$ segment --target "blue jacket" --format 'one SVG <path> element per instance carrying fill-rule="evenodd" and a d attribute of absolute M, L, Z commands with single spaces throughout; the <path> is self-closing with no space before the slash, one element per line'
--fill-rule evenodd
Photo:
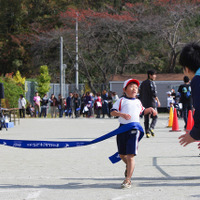
<path fill-rule="evenodd" d="M 195 75 L 191 82 L 192 95 L 193 103 L 193 107 L 195 108 L 194 121 L 194 125 L 190 133 L 191 137 L 195 139 L 196 140 L 200 140 L 200 67 L 199 69 Z"/>

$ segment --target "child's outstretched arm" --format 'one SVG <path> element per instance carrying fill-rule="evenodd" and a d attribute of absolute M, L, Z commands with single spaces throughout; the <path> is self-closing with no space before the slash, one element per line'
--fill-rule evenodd
<path fill-rule="evenodd" d="M 144 115 L 150 114 L 154 114 L 152 115 L 155 116 L 157 115 L 157 111 L 151 107 L 147 108 L 144 110 Z"/>
<path fill-rule="evenodd" d="M 115 110 L 114 109 L 111 113 L 112 117 L 113 116 L 121 117 L 127 120 L 131 119 L 131 116 L 128 114 L 122 113 Z"/>

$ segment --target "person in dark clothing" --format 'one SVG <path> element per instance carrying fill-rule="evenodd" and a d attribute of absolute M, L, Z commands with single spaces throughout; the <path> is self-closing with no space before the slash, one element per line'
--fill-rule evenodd
<path fill-rule="evenodd" d="M 73 94 L 74 93 L 70 92 L 68 97 L 67 98 L 67 103 L 66 116 L 70 116 L 69 117 L 73 116 L 72 113 L 73 115 L 72 111 L 73 107 Z"/>
<path fill-rule="evenodd" d="M 64 99 L 63 99 L 61 94 L 58 95 L 58 101 L 57 99 L 58 104 L 57 104 L 59 112 L 59 118 L 62 118 L 63 117 L 63 113 L 65 108 L 64 101 Z"/>
<path fill-rule="evenodd" d="M 75 93 L 73 98 L 73 102 L 74 110 L 73 108 L 74 112 L 75 118 L 79 117 L 80 103 L 80 99 L 78 93 Z"/>
<path fill-rule="evenodd" d="M 187 126 L 188 112 L 190 110 L 192 110 L 192 102 L 191 89 L 190 80 L 188 76 L 184 76 L 183 81 L 184 79 L 184 84 L 180 85 L 178 90 L 180 98 L 180 103 L 182 103 L 182 116 L 184 120 L 185 124 L 184 128 L 188 127 Z"/>
<path fill-rule="evenodd" d="M 179 143 L 184 146 L 184 147 L 193 142 L 197 142 L 200 138 L 200 45 L 197 43 L 191 43 L 189 44 L 188 44 L 183 48 L 181 52 L 179 61 L 180 63 L 183 67 L 184 74 L 190 78 L 191 82 L 191 90 L 192 96 L 193 106 L 195 110 L 194 117 L 194 125 L 191 131 L 185 132 L 187 133 L 179 137 Z M 199 142 L 198 147 L 200 150 L 200 144 Z"/>
<path fill-rule="evenodd" d="M 85 108 L 85 100 L 86 96 L 84 93 L 81 97 L 81 103 L 80 116 L 82 113 L 83 117 L 85 117 L 84 106 Z"/>
<path fill-rule="evenodd" d="M 101 98 L 102 100 L 102 109 L 103 119 L 105 116 L 106 113 L 110 119 L 110 114 L 108 104 L 108 94 L 106 90 L 103 90 Z"/>
<path fill-rule="evenodd" d="M 47 94 L 45 94 L 43 98 L 41 100 L 41 109 L 40 118 L 43 114 L 44 118 L 46 118 L 47 113 L 47 109 L 49 100 L 47 97 Z"/>
<path fill-rule="evenodd" d="M 57 103 L 58 105 L 57 99 L 54 94 L 51 94 L 51 98 L 49 99 L 51 111 L 51 115 L 52 119 L 54 115 L 56 119 L 57 113 Z"/>
<path fill-rule="evenodd" d="M 157 92 L 155 82 L 154 82 L 156 78 L 156 73 L 154 70 L 150 70 L 147 72 L 148 78 L 148 79 L 142 82 L 140 88 L 140 99 L 142 103 L 145 108 L 153 107 L 155 109 L 160 106 L 160 102 L 157 96 Z M 149 115 L 145 115 L 144 118 L 144 122 L 146 137 L 149 138 L 151 133 L 152 136 L 154 136 L 154 130 L 157 120 L 157 115 L 155 116 L 151 115 L 150 117 L 152 118 L 151 124 L 149 126 Z"/>

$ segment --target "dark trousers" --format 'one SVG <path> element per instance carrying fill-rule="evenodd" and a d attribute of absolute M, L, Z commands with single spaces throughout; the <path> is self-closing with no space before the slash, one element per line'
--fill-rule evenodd
<path fill-rule="evenodd" d="M 99 107 L 97 109 L 97 118 L 100 118 L 101 110 L 103 108 Z"/>
<path fill-rule="evenodd" d="M 154 129 L 157 121 L 158 116 L 157 118 L 157 116 L 149 115 L 145 115 L 144 117 L 144 121 L 145 133 L 149 133 L 149 128 L 150 128 Z M 149 119 L 151 116 L 152 120 L 150 126 L 149 125 L 150 121 L 149 123 L 150 119 Z"/>
<path fill-rule="evenodd" d="M 182 116 L 184 120 L 185 124 L 184 128 L 186 128 L 187 125 L 188 113 L 189 110 L 192 110 L 192 106 L 189 104 L 183 104 L 182 112 Z"/>
<path fill-rule="evenodd" d="M 23 108 L 24 109 L 19 109 L 20 118 L 23 118 L 21 117 L 25 118 L 25 109 Z"/>
<path fill-rule="evenodd" d="M 41 110 L 40 117 L 43 115 L 46 119 L 47 112 L 47 108 L 45 107 L 41 107 Z"/>

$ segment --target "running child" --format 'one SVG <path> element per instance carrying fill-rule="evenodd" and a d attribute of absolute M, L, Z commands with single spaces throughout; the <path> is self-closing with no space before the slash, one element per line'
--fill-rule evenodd
<path fill-rule="evenodd" d="M 145 109 L 142 105 L 139 99 L 135 99 L 138 92 L 139 85 L 139 81 L 135 79 L 129 79 L 124 82 L 123 88 L 123 92 L 126 94 L 118 100 L 116 101 L 111 110 L 111 114 L 112 116 L 119 117 L 120 126 L 122 126 L 129 123 L 134 123 L 138 124 L 139 123 L 140 115 L 143 114 L 152 114 L 156 117 L 157 113 L 152 107 Z M 125 179 L 121 185 L 122 188 L 130 188 L 131 186 L 131 178 L 134 170 L 135 164 L 135 160 L 134 158 L 137 153 L 138 145 L 138 141 L 143 137 L 144 133 L 140 132 L 138 129 L 134 129 L 117 135 L 117 140 L 118 152 L 120 156 L 121 160 L 122 159 L 126 165 L 125 175 Z"/>
<path fill-rule="evenodd" d="M 196 43 L 192 43 L 188 44 L 182 49 L 179 62 L 183 67 L 184 74 L 190 78 L 191 82 L 191 90 L 193 102 L 193 106 L 195 110 L 194 116 L 194 125 L 191 131 L 179 137 L 180 140 L 179 143 L 184 146 L 184 147 L 193 142 L 200 140 L 200 45 Z M 199 142 L 198 147 L 200 150 L 200 144 Z"/>

